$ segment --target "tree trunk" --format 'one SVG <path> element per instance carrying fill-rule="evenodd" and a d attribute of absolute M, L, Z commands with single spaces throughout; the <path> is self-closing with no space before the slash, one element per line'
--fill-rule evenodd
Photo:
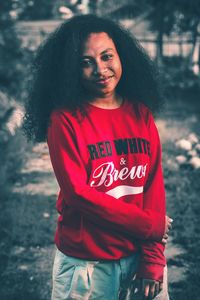
<path fill-rule="evenodd" d="M 158 20 L 159 27 L 157 37 L 157 58 L 156 56 L 158 66 L 162 67 L 163 63 L 163 46 L 164 28 L 164 21 L 165 9 L 165 5 L 166 4 L 162 3 L 158 6 L 160 6 L 160 12 Z"/>
<path fill-rule="evenodd" d="M 158 33 L 157 38 L 157 50 L 156 59 L 158 66 L 162 66 L 163 62 L 163 32 L 161 29 Z"/>
<path fill-rule="evenodd" d="M 198 29 L 199 21 L 196 21 L 193 27 L 192 38 L 192 47 L 187 59 L 187 67 L 190 69 L 192 69 L 193 65 L 193 57 L 197 41 L 198 33 Z"/>

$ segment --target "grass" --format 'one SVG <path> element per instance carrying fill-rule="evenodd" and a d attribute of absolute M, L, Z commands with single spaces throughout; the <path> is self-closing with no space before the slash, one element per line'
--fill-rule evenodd
<path fill-rule="evenodd" d="M 170 292 L 171 300 L 188 300 L 199 299 L 200 292 L 200 288 L 199 284 L 200 280 L 200 256 L 199 252 L 200 240 L 200 228 L 199 224 L 200 208 L 200 200 L 199 196 L 200 192 L 200 169 L 195 169 L 188 165 L 178 166 L 176 163 L 175 157 L 180 154 L 180 150 L 175 146 L 175 141 L 181 138 L 187 138 L 188 133 L 194 133 L 198 136 L 200 142 L 199 129 L 199 120 L 200 116 L 199 111 L 199 107 L 192 106 L 191 103 L 180 103 L 176 107 L 173 103 L 172 109 L 176 112 L 174 119 L 167 118 L 167 122 L 169 130 L 173 134 L 163 142 L 163 166 L 164 170 L 167 199 L 167 212 L 174 220 L 173 229 L 170 234 L 174 237 L 174 242 L 180 245 L 186 251 L 167 263 L 169 264 L 186 267 L 186 280 L 170 284 Z M 176 131 L 172 130 L 176 127 Z"/>
<path fill-rule="evenodd" d="M 4 210 L 4 227 L 6 227 L 4 239 L 4 246 L 1 244 L 1 252 L 0 259 L 1 261 L 0 274 L 1 285 L 0 292 L 2 300 L 40 300 L 38 299 L 45 300 L 49 299 L 51 270 L 53 247 L 53 234 L 56 222 L 55 203 L 55 197 L 46 197 L 43 195 L 26 195 L 12 194 L 12 198 L 7 199 L 7 204 Z M 49 214 L 49 218 L 44 218 L 43 214 L 44 212 Z M 44 265 L 47 260 L 49 265 Z M 43 258 L 46 254 L 45 263 Z"/>

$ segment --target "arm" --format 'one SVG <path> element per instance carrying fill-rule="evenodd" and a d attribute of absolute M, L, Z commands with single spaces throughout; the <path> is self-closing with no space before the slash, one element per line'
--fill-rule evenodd
<path fill-rule="evenodd" d="M 148 125 L 150 134 L 151 148 L 151 154 L 150 171 L 148 180 L 145 187 L 144 196 L 144 209 L 152 209 L 161 214 L 165 216 L 166 212 L 165 203 L 165 194 L 163 178 L 161 163 L 161 147 L 158 132 L 152 116 L 149 112 Z M 160 242 L 156 241 L 141 241 L 141 259 L 137 277 L 144 279 L 148 279 L 155 282 L 163 282 L 163 272 L 166 262 L 164 254 L 164 246 L 160 239 Z"/>
<path fill-rule="evenodd" d="M 164 219 L 162 214 L 153 210 L 149 209 L 142 210 L 134 204 L 129 204 L 97 190 L 87 184 L 88 177 L 85 166 L 78 149 L 73 128 L 70 122 L 64 114 L 57 112 L 55 112 L 52 116 L 50 125 L 48 131 L 48 143 L 50 155 L 55 174 L 65 199 L 66 204 L 69 205 L 80 212 L 90 220 L 102 226 L 107 226 L 115 230 L 119 230 L 141 239 L 141 238 L 145 239 L 150 238 L 154 240 L 160 240 L 164 233 Z"/>

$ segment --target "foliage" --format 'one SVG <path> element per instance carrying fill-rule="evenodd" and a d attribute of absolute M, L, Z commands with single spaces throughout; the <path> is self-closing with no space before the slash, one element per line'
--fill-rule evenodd
<path fill-rule="evenodd" d="M 18 1 L 15 5 L 15 9 L 17 12 L 18 20 L 45 20 L 58 19 L 62 18 L 62 14 L 59 9 L 62 7 L 66 8 L 66 10 L 68 9 L 74 14 L 80 14 L 83 8 L 82 1 L 80 0 L 59 0 L 55 1 L 41 0 L 30 0 L 32 1 L 20 0 L 22 1 Z M 91 5 L 96 4 L 94 3 L 98 1 L 92 0 Z"/>
<path fill-rule="evenodd" d="M 177 33 L 188 32 L 192 32 L 197 29 L 198 25 L 200 21 L 199 19 L 200 9 L 200 0 L 194 0 L 190 1 L 184 0 L 170 0 L 166 1 L 152 0 L 144 0 L 142 5 L 148 12 L 146 19 L 149 20 L 151 29 L 156 32 L 162 30 L 164 34 L 169 35 L 173 32 L 179 32 Z"/>
<path fill-rule="evenodd" d="M 105 14 L 110 17 L 116 19 L 131 18 L 138 15 L 140 13 L 142 13 L 143 9 L 143 4 L 144 0 L 141 0 L 139 4 L 138 1 L 130 0 L 123 0 L 119 1 L 113 0 L 106 1 L 108 0 L 90 0 L 88 4 L 90 13 L 96 13 L 100 15 L 105 16 Z"/>
<path fill-rule="evenodd" d="M 17 3 L 16 8 L 18 12 L 18 19 L 21 20 L 36 20 L 51 19 L 53 16 L 52 10 L 54 5 L 53 1 L 41 0 L 34 0 L 30 1 L 22 0 L 21 1 Z"/>
<path fill-rule="evenodd" d="M 180 16 L 178 20 L 177 21 L 179 29 L 182 32 L 190 31 L 192 32 L 197 31 L 198 26 L 200 22 L 199 16 L 200 14 L 200 0 L 189 0 L 191 1 L 183 0 L 178 0 L 174 1 L 176 2 L 177 9 L 180 13 Z"/>
<path fill-rule="evenodd" d="M 145 19 L 149 22 L 150 29 L 157 34 L 157 60 L 158 64 L 162 65 L 163 61 L 163 41 L 164 35 L 170 36 L 173 33 L 179 34 L 188 33 L 191 39 L 192 43 L 192 47 L 188 57 L 188 66 L 191 62 L 197 40 L 198 33 L 198 29 L 200 22 L 199 16 L 200 14 L 200 0 L 194 0 L 190 1 L 184 0 L 170 0 L 166 1 L 152 0 L 141 0 L 141 5 L 144 10 L 138 10 L 138 17 Z"/>
<path fill-rule="evenodd" d="M 147 14 L 146 19 L 150 22 L 150 26 L 151 30 L 157 32 L 161 30 L 165 34 L 169 35 L 173 29 L 176 21 L 175 10 L 174 12 L 175 6 L 175 2 L 172 0 L 165 1 L 153 0 L 147 0 L 145 4 L 146 8 L 149 13 Z"/>
<path fill-rule="evenodd" d="M 1 263 L 0 270 L 1 275 L 5 269 L 5 265 L 10 249 L 8 249 L 7 244 L 10 239 L 12 231 L 12 222 L 9 215 L 10 209 L 7 202 L 9 197 L 10 197 L 13 183 L 17 180 L 23 163 L 25 158 L 25 154 L 27 150 L 27 145 L 24 137 L 21 132 L 19 128 L 14 132 L 9 130 L 8 123 L 12 115 L 14 108 L 13 103 L 15 102 L 9 98 L 5 93 L 0 92 L 0 166 L 1 164 L 0 173 L 0 192 L 1 190 L 0 199 L 0 241 L 1 239 L 0 248 L 0 259 Z"/>
<path fill-rule="evenodd" d="M 191 99 L 193 98 L 194 101 L 198 101 L 198 97 L 200 90 L 200 79 L 198 75 L 194 74 L 190 67 L 189 69 L 188 67 L 186 58 L 178 56 L 174 56 L 170 57 L 164 57 L 163 62 L 164 60 L 164 65 L 162 69 L 161 74 L 164 92 L 168 95 L 170 94 L 170 95 L 182 97 L 182 100 L 190 98 Z"/>
<path fill-rule="evenodd" d="M 21 77 L 21 60 L 23 56 L 23 52 L 20 46 L 20 42 L 16 35 L 14 26 L 14 22 L 11 17 L 10 13 L 12 8 L 11 4 L 11 0 L 1 2 L 0 26 L 1 29 L 0 34 L 0 88 L 6 88 L 11 93 L 17 90 Z"/>
<path fill-rule="evenodd" d="M 0 92 L 0 166 L 1 164 L 0 175 L 1 180 L 0 183 L 0 190 L 2 191 L 8 186 L 12 184 L 16 179 L 22 163 L 24 158 L 24 153 L 26 145 L 24 138 L 20 130 L 16 128 L 15 132 L 11 131 L 7 125 L 15 108 L 12 100 L 4 93 Z"/>
<path fill-rule="evenodd" d="M 98 3 L 99 5 L 99 1 L 97 0 L 90 0 L 88 4 L 90 13 L 94 13 L 93 14 L 97 13 L 97 10 L 99 6 Z"/>
<path fill-rule="evenodd" d="M 166 150 L 164 153 L 164 159 L 165 181 L 167 193 L 168 214 L 173 217 L 174 220 L 172 233 L 175 243 L 180 244 L 186 251 L 178 257 L 178 262 L 176 259 L 172 259 L 171 264 L 175 266 L 184 266 L 187 270 L 187 282 L 178 282 L 170 284 L 170 290 L 174 300 L 178 300 L 199 299 L 200 288 L 198 283 L 200 278 L 199 273 L 200 260 L 199 249 L 200 243 L 199 234 L 200 236 L 199 224 L 200 202 L 198 201 L 198 197 L 200 190 L 199 181 L 200 169 L 196 169 L 189 166 L 183 166 L 180 168 L 175 168 L 175 157 L 180 154 L 180 150 L 173 143 L 166 142 L 163 146 Z M 190 102 L 188 98 L 186 117 L 182 120 L 180 122 L 176 132 L 177 136 L 181 132 L 187 131 L 188 128 L 194 127 L 194 122 L 190 121 L 191 115 L 187 113 L 190 109 Z M 170 169 L 166 162 L 170 160 L 174 161 L 174 165 Z M 198 135 L 198 119 L 195 124 L 195 130 Z M 181 111 L 181 107 L 179 107 L 179 114 Z M 170 130 L 170 124 L 167 128 Z M 170 120 L 171 124 L 174 121 Z"/>

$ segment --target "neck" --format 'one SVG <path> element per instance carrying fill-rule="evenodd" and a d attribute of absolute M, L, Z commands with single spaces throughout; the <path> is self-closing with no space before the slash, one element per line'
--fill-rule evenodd
<path fill-rule="evenodd" d="M 89 103 L 100 108 L 114 109 L 120 107 L 123 101 L 122 97 L 118 95 L 114 95 L 110 97 L 98 97 L 94 98 L 91 102 L 90 100 Z"/>

